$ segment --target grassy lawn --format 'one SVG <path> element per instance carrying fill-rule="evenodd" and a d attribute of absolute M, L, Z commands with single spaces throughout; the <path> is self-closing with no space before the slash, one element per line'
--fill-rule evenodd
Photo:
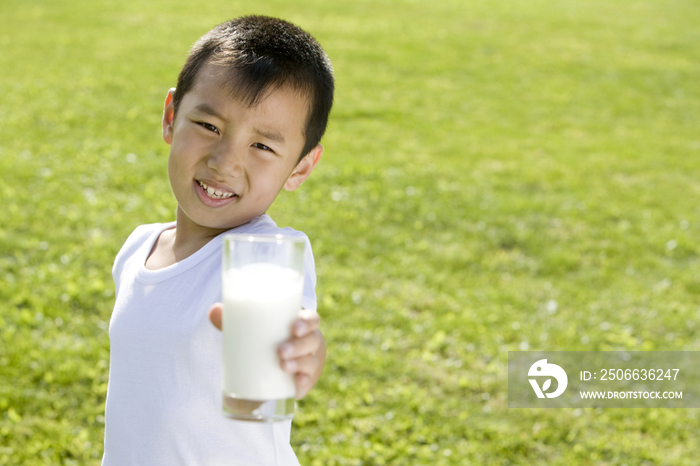
<path fill-rule="evenodd" d="M 311 239 L 317 262 L 319 308 L 330 355 L 321 382 L 299 406 L 292 434 L 293 445 L 303 465 L 694 465 L 700 443 L 700 414 L 694 409 L 508 409 L 507 404 L 507 351 L 520 350 L 700 350 L 700 4 L 690 0 L 573 1 L 521 0 L 346 2 L 220 1 L 197 4 L 157 1 L 34 0 L 0 2 L 0 465 L 98 465 L 101 458 L 109 358 L 108 324 L 113 303 L 112 260 L 126 237 L 139 224 L 174 220 L 175 206 L 166 175 L 167 147 L 159 136 L 162 104 L 192 43 L 214 25 L 240 14 L 259 13 L 283 17 L 314 33 L 334 62 L 338 90 L 321 164 L 300 191 L 280 194 L 270 213 L 280 225 L 305 231 Z"/>

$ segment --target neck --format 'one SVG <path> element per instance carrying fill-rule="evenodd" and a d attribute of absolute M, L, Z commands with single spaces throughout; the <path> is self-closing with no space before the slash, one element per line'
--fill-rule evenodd
<path fill-rule="evenodd" d="M 177 207 L 176 226 L 172 246 L 174 256 L 178 262 L 193 254 L 217 236 L 228 229 L 218 229 L 208 228 L 194 223 Z"/>
<path fill-rule="evenodd" d="M 226 231 L 225 229 L 214 229 L 203 227 L 191 222 L 178 206 L 175 229 L 173 228 L 163 231 L 155 243 L 145 263 L 146 268 L 153 270 L 157 270 L 172 265 L 185 259 L 195 253 L 210 241 L 220 234 Z"/>

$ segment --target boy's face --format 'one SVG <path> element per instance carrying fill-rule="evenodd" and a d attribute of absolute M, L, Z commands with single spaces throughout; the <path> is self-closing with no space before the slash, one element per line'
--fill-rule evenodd
<path fill-rule="evenodd" d="M 182 99 L 175 119 L 171 90 L 168 95 L 163 117 L 163 138 L 171 146 L 168 167 L 171 186 L 178 203 L 178 231 L 183 227 L 202 229 L 212 234 L 244 224 L 266 211 L 282 188 L 293 191 L 307 178 L 320 158 L 323 148 L 319 145 L 296 164 L 305 142 L 304 129 L 309 104 L 303 96 L 284 86 L 267 94 L 257 106 L 250 107 L 232 98 L 230 92 L 223 86 L 215 66 L 207 66 L 200 71 L 193 88 Z"/>

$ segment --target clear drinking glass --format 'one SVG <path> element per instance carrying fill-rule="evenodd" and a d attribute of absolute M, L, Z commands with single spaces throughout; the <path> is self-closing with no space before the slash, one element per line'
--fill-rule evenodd
<path fill-rule="evenodd" d="M 292 324 L 297 319 L 301 308 L 304 274 L 303 268 L 305 244 L 304 239 L 279 235 L 242 235 L 228 234 L 224 238 L 222 278 L 223 316 L 222 324 L 223 342 L 223 411 L 226 416 L 236 419 L 259 421 L 279 421 L 293 418 L 295 403 L 294 375 L 282 371 L 277 351 L 280 344 L 290 338 Z"/>

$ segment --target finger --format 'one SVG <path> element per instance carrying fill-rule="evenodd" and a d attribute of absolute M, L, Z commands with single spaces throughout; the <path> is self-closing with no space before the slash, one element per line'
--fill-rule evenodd
<path fill-rule="evenodd" d="M 312 354 L 289 360 L 285 360 L 281 361 L 280 366 L 285 372 L 293 374 L 305 374 L 310 377 L 312 373 L 316 372 L 319 363 L 318 358 L 315 354 Z"/>
<path fill-rule="evenodd" d="M 318 330 L 315 330 L 314 332 L 303 337 L 299 338 L 293 338 L 281 344 L 278 350 L 279 357 L 284 360 L 289 360 L 293 359 L 316 352 L 320 346 L 323 339 L 322 333 Z"/>
<path fill-rule="evenodd" d="M 312 387 L 312 380 L 307 374 L 299 373 L 295 375 L 296 399 L 301 399 L 305 397 L 308 393 Z"/>
<path fill-rule="evenodd" d="M 310 310 L 302 309 L 299 314 L 299 318 L 294 323 L 292 327 L 292 332 L 295 337 L 303 337 L 313 332 L 318 329 L 320 322 L 320 316 L 315 312 Z"/>
<path fill-rule="evenodd" d="M 223 307 L 222 303 L 216 303 L 211 306 L 208 312 L 209 319 L 216 328 L 220 330 L 222 329 L 222 317 Z"/>

